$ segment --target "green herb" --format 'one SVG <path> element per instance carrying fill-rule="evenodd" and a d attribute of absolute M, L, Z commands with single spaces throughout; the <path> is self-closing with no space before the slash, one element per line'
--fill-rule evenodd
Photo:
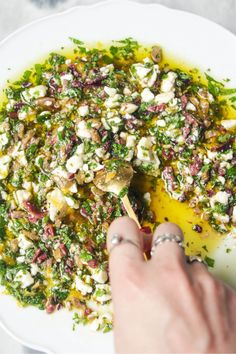
<path fill-rule="evenodd" d="M 124 196 L 128 194 L 128 187 L 124 187 L 120 192 L 119 194 L 119 198 L 123 198 Z"/>
<path fill-rule="evenodd" d="M 215 260 L 207 256 L 205 256 L 204 261 L 207 265 L 209 267 L 213 268 L 215 264 Z"/>
<path fill-rule="evenodd" d="M 85 261 L 83 262 L 88 262 L 88 261 L 93 259 L 93 256 L 86 250 L 81 250 L 80 255 L 79 255 L 81 260 Z"/>
<path fill-rule="evenodd" d="M 236 178 L 236 166 L 233 166 L 227 170 L 226 174 L 227 178 L 232 179 L 234 182 Z"/>
<path fill-rule="evenodd" d="M 38 150 L 38 146 L 37 145 L 33 143 L 34 144 L 32 144 L 27 148 L 26 152 L 26 156 L 27 160 L 30 160 L 34 158 L 35 157 Z"/>
<path fill-rule="evenodd" d="M 132 58 L 135 52 L 140 46 L 137 41 L 136 41 L 131 38 L 125 38 L 127 39 L 117 41 L 113 41 L 118 44 L 115 46 L 111 46 L 109 50 L 110 50 L 111 55 L 116 59 L 118 60 L 123 59 L 128 59 Z"/>
<path fill-rule="evenodd" d="M 113 143 L 112 145 L 113 155 L 120 158 L 120 159 L 124 159 L 128 154 L 129 150 L 126 146 L 121 144 Z"/>

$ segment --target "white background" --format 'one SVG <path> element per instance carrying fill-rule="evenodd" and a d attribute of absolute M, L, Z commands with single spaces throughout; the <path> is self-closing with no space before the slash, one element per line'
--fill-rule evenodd
<path fill-rule="evenodd" d="M 23 25 L 28 23 L 37 18 L 63 10 L 75 5 L 82 4 L 90 4 L 97 3 L 99 0 L 0 0 L 0 40 L 13 31 Z M 163 4 L 167 6 L 192 12 L 207 17 L 229 29 L 236 34 L 236 23 L 235 19 L 236 15 L 236 0 L 158 0 L 154 1 L 144 0 L 140 0 L 137 2 L 149 3 L 154 2 Z M 0 354 L 10 354 L 37 353 L 22 347 L 0 329 Z M 204 37 L 204 33 L 201 33 L 201 29 L 199 29 L 199 35 Z M 38 7 L 36 3 L 42 4 Z"/>

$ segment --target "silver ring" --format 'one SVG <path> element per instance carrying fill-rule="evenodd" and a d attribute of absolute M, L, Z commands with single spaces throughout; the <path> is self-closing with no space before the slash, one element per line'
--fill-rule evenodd
<path fill-rule="evenodd" d="M 154 254 L 157 246 L 162 244 L 166 242 L 174 242 L 178 244 L 183 250 L 184 248 L 184 246 L 182 238 L 178 235 L 173 234 L 169 233 L 165 233 L 165 234 L 160 235 L 154 240 L 153 245 L 151 249 L 151 257 Z"/>
<path fill-rule="evenodd" d="M 197 262 L 205 264 L 203 260 L 200 256 L 188 256 L 186 257 L 187 263 L 191 264 L 195 262 Z"/>
<path fill-rule="evenodd" d="M 109 251 L 110 254 L 111 252 L 115 247 L 120 245 L 124 243 L 129 244 L 131 244 L 139 249 L 140 249 L 140 245 L 136 244 L 133 240 L 124 238 L 120 235 L 116 234 L 114 234 L 111 239 L 111 243 L 112 245 Z"/>

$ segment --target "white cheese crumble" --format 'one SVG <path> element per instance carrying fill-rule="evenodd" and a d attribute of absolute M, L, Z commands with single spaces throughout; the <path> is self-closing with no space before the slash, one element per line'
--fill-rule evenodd
<path fill-rule="evenodd" d="M 186 106 L 186 110 L 192 111 L 196 111 L 196 109 L 195 105 L 194 105 L 190 102 L 188 102 Z"/>
<path fill-rule="evenodd" d="M 23 202 L 26 201 L 30 200 L 32 196 L 30 192 L 26 190 L 17 190 L 17 191 L 13 193 L 14 198 L 17 204 L 21 207 L 23 207 Z"/>
<path fill-rule="evenodd" d="M 76 276 L 75 279 L 75 286 L 78 291 L 81 292 L 82 295 L 86 295 L 88 293 L 92 293 L 92 289 L 93 290 L 91 286 L 87 284 L 78 276 Z"/>
<path fill-rule="evenodd" d="M 236 119 L 229 119 L 227 120 L 223 120 L 221 121 L 221 125 L 227 130 L 228 130 L 232 129 L 236 127 Z"/>
<path fill-rule="evenodd" d="M 40 272 L 40 270 L 37 264 L 33 263 L 29 266 L 31 266 L 31 275 L 34 276 L 38 273 Z"/>
<path fill-rule="evenodd" d="M 27 271 L 20 270 L 20 271 L 16 273 L 14 280 L 15 282 L 19 282 L 21 283 L 21 287 L 24 289 L 30 286 L 34 283 L 34 280 L 30 273 Z"/>
<path fill-rule="evenodd" d="M 87 125 L 86 121 L 82 120 L 84 121 L 80 121 L 77 126 L 77 136 L 83 139 L 91 139 L 91 129 L 88 128 Z"/>
<path fill-rule="evenodd" d="M 139 142 L 137 146 L 137 158 L 141 161 L 145 162 L 152 163 L 155 165 L 155 168 L 158 168 L 160 164 L 160 161 L 157 156 L 155 152 L 152 150 L 153 146 L 152 137 L 142 137 Z"/>
<path fill-rule="evenodd" d="M 67 208 L 67 204 L 64 196 L 62 192 L 57 188 L 47 194 L 47 206 L 49 214 L 51 221 L 55 221 L 56 217 L 62 215 L 66 212 Z"/>
<path fill-rule="evenodd" d="M 66 163 L 66 167 L 67 171 L 71 173 L 75 173 L 79 170 L 81 170 L 83 166 L 84 150 L 84 145 L 83 143 L 78 146 L 74 155 L 68 159 Z"/>
<path fill-rule="evenodd" d="M 172 92 L 174 91 L 175 87 L 175 81 L 177 77 L 177 74 L 171 71 L 166 74 L 164 79 L 162 80 L 161 87 L 161 92 L 165 93 Z"/>
<path fill-rule="evenodd" d="M 92 276 L 91 276 L 93 280 L 94 280 L 98 283 L 105 284 L 108 279 L 108 275 L 106 271 L 101 269 L 97 269 L 93 271 L 92 272 Z"/>
<path fill-rule="evenodd" d="M 229 215 L 226 214 L 224 215 L 218 213 L 214 213 L 213 215 L 216 220 L 222 222 L 224 224 L 229 223 Z"/>
<path fill-rule="evenodd" d="M 131 70 L 132 74 L 136 77 L 137 77 L 142 87 L 152 87 L 156 81 L 157 77 L 157 75 L 160 71 L 159 67 L 157 64 L 153 65 L 153 63 L 149 58 L 145 58 L 144 60 L 144 64 L 141 63 L 133 64 Z"/>
<path fill-rule="evenodd" d="M 125 103 L 121 105 L 120 113 L 123 115 L 126 114 L 131 114 L 135 112 L 138 108 L 138 106 L 132 103 Z"/>
<path fill-rule="evenodd" d="M 227 205 L 230 197 L 230 193 L 229 195 L 228 193 L 224 191 L 220 191 L 215 194 L 215 195 L 210 198 L 210 204 L 213 209 L 214 207 L 216 202 L 218 202 L 224 205 Z"/>
<path fill-rule="evenodd" d="M 10 163 L 11 161 L 11 157 L 4 155 L 6 156 L 1 156 L 0 159 L 0 180 L 4 179 L 8 176 L 9 172 Z"/>
<path fill-rule="evenodd" d="M 151 202 L 151 194 L 148 192 L 146 192 L 143 197 L 148 206 L 150 206 Z"/>
<path fill-rule="evenodd" d="M 0 135 L 0 150 L 5 146 L 7 145 L 9 140 L 7 134 L 5 133 L 1 134 Z"/>
<path fill-rule="evenodd" d="M 166 93 L 161 93 L 155 96 L 155 102 L 158 104 L 164 103 L 168 103 L 172 100 L 173 100 L 175 96 L 173 92 L 168 92 Z"/>
<path fill-rule="evenodd" d="M 47 87 L 43 85 L 38 85 L 40 86 L 33 87 L 28 89 L 23 92 L 22 93 L 22 97 L 23 97 L 25 101 L 29 102 L 32 99 L 36 99 L 45 97 L 47 92 Z"/>
<path fill-rule="evenodd" d="M 152 101 L 153 100 L 155 96 L 154 95 L 149 88 L 145 88 L 142 92 L 141 95 L 142 101 L 147 103 L 148 102 Z"/>
<path fill-rule="evenodd" d="M 84 117 L 88 115 L 89 113 L 89 106 L 87 105 L 82 105 L 78 108 L 78 112 L 81 117 Z"/>
<path fill-rule="evenodd" d="M 18 237 L 18 243 L 20 250 L 20 254 L 23 255 L 25 254 L 26 250 L 27 250 L 33 246 L 33 243 L 26 238 L 21 232 Z"/>
<path fill-rule="evenodd" d="M 103 303 L 101 302 L 105 302 L 111 300 L 111 295 L 110 286 L 107 284 L 98 284 L 100 285 L 96 285 L 95 296 L 97 301 Z"/>

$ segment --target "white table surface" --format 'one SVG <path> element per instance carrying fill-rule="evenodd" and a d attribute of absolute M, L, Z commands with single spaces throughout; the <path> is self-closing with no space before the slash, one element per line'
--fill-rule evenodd
<path fill-rule="evenodd" d="M 13 31 L 35 19 L 57 12 L 62 11 L 72 6 L 80 4 L 91 4 L 99 2 L 98 0 L 0 0 L 0 40 Z M 235 19 L 236 15 L 236 0 L 152 0 L 140 0 L 137 2 L 147 3 L 156 2 L 167 6 L 192 12 L 208 18 L 224 26 L 236 34 L 236 23 Z M 17 343 L 0 328 L 0 354 L 10 354 L 37 353 L 21 346 L 21 345 Z M 199 35 L 205 35 L 201 33 L 199 28 Z"/>

